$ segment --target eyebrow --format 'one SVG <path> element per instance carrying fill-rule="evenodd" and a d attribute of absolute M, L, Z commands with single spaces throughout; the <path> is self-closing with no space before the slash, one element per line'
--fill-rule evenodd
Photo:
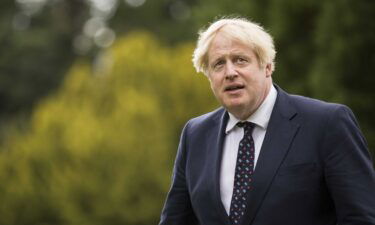
<path fill-rule="evenodd" d="M 244 52 L 240 51 L 238 52 L 231 53 L 229 54 L 230 58 L 235 57 L 245 57 L 245 58 L 249 59 L 252 57 L 250 56 Z M 226 58 L 222 55 L 220 55 L 220 56 L 216 58 L 214 57 L 213 56 L 214 60 L 210 61 L 212 62 L 208 61 L 209 65 L 210 64 L 214 63 L 222 59 L 222 58 Z"/>

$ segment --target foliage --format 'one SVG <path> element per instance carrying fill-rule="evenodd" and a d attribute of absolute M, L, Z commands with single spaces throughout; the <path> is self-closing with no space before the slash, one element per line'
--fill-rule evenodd
<path fill-rule="evenodd" d="M 174 49 L 162 46 L 147 33 L 134 33 L 116 42 L 112 48 L 102 54 L 101 59 L 95 68 L 91 69 L 87 63 L 81 62 L 76 64 L 69 73 L 62 88 L 55 94 L 38 105 L 33 114 L 29 131 L 13 135 L 0 156 L 0 224 L 8 225 L 25 224 L 65 224 L 69 225 L 122 224 L 146 225 L 157 223 L 168 185 L 179 133 L 184 122 L 188 118 L 214 108 L 216 104 L 211 94 L 205 76 L 195 76 L 190 61 L 192 48 L 190 44 L 178 46 Z"/>
<path fill-rule="evenodd" d="M 105 27 L 111 26 L 118 37 L 133 30 L 146 29 L 158 34 L 167 43 L 175 43 L 181 40 L 188 40 L 194 37 L 195 29 L 191 26 L 190 13 L 190 6 L 194 1 L 182 1 L 149 0 L 139 7 L 132 7 L 123 0 L 102 1 L 94 0 L 62 0 L 58 1 L 40 0 L 24 0 L 20 1 L 12 0 L 2 0 L 0 4 L 0 93 L 0 144 L 1 142 L 2 134 L 7 132 L 9 121 L 21 115 L 27 117 L 39 100 L 54 92 L 61 84 L 65 75 L 76 59 L 82 56 L 89 60 L 95 57 L 100 48 L 96 47 L 92 37 L 88 37 L 87 31 L 89 26 L 88 21 L 92 18 L 100 18 Z M 98 2 L 107 7 L 110 2 L 117 2 L 114 9 L 105 16 L 103 10 L 94 6 L 94 2 Z M 80 51 L 79 44 L 88 49 Z M 94 36 L 98 31 L 100 27 L 95 27 L 97 32 L 92 31 Z M 30 10 L 37 6 L 38 10 Z M 138 2 L 133 0 L 127 2 Z"/>
<path fill-rule="evenodd" d="M 370 146 L 375 156 L 375 119 L 372 115 L 375 109 L 375 92 L 372 90 L 375 85 L 375 79 L 373 75 L 375 68 L 375 23 L 369 20 L 373 15 L 375 8 L 375 2 L 366 0 L 364 1 L 347 1 L 342 0 L 335 2 L 329 1 L 325 1 L 320 15 L 317 19 L 314 40 L 316 51 L 307 81 L 306 82 L 311 88 L 313 96 L 318 98 L 336 102 L 340 102 L 349 105 L 353 110 L 359 120 Z"/>
<path fill-rule="evenodd" d="M 22 28 L 25 17 L 20 16 L 19 4 L 26 1 L 3 0 L 0 4 L 0 41 L 2 49 L 0 56 L 0 224 L 8 225 L 27 224 L 61 224 L 65 225 L 86 224 L 155 224 L 168 186 L 171 166 L 181 128 L 187 119 L 213 109 L 216 105 L 204 76 L 196 76 L 191 64 L 192 44 L 177 44 L 182 41 L 195 40 L 197 30 L 220 16 L 229 15 L 246 16 L 263 25 L 274 37 L 277 51 L 276 70 L 273 75 L 274 81 L 289 92 L 350 105 L 356 115 L 372 150 L 375 146 L 374 94 L 375 78 L 372 73 L 375 69 L 375 23 L 370 19 L 375 9 L 375 0 L 298 1 L 258 0 L 233 2 L 229 0 L 146 0 L 144 5 L 133 8 L 121 1 L 106 22 L 117 34 L 118 40 L 107 50 L 90 51 L 83 57 L 74 52 L 74 40 L 84 32 L 86 22 L 93 14 L 91 0 L 49 1 L 42 10 L 29 18 L 30 25 Z M 9 119 L 20 113 L 27 114 L 32 111 L 30 123 L 19 122 L 21 129 L 11 129 Z M 162 40 L 162 44 L 149 33 L 133 32 L 140 29 L 146 29 Z M 90 44 L 92 40 L 85 39 L 85 44 Z"/>

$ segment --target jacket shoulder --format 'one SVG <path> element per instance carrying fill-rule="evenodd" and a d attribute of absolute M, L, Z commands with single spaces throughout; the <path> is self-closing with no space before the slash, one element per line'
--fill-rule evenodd
<path fill-rule="evenodd" d="M 297 110 L 299 112 L 305 115 L 322 116 L 326 116 L 337 111 L 352 111 L 347 106 L 342 104 L 336 103 L 327 102 L 325 101 L 307 97 L 298 95 L 289 95 L 289 99 L 291 103 Z"/>
<path fill-rule="evenodd" d="M 199 116 L 191 119 L 188 121 L 185 127 L 187 127 L 190 129 L 195 130 L 201 128 L 210 127 L 215 124 L 220 122 L 222 118 L 226 113 L 226 110 L 222 107 L 219 108 L 215 110 Z"/>

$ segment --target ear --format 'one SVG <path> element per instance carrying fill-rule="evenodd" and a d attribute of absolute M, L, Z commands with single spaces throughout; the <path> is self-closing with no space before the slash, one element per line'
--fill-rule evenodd
<path fill-rule="evenodd" d="M 266 77 L 271 77 L 272 73 L 272 64 L 271 63 L 267 63 L 266 67 L 265 68 Z"/>
<path fill-rule="evenodd" d="M 208 70 L 204 73 L 210 83 L 211 83 L 212 79 L 211 77 L 210 70 L 209 72 Z"/>
<path fill-rule="evenodd" d="M 213 87 L 213 83 L 211 78 L 208 74 L 207 77 L 208 82 L 209 80 L 210 86 L 212 89 Z"/>
<path fill-rule="evenodd" d="M 207 79 L 210 85 L 211 90 L 214 91 L 214 86 L 212 78 L 208 72 L 207 77 Z"/>

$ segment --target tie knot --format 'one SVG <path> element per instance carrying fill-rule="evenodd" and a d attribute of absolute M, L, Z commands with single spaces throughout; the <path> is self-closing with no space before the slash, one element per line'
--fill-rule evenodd
<path fill-rule="evenodd" d="M 256 124 L 246 121 L 244 122 L 239 122 L 238 121 L 237 126 L 242 128 L 242 127 L 244 128 L 244 132 L 247 134 L 251 134 L 253 129 L 255 125 Z"/>

